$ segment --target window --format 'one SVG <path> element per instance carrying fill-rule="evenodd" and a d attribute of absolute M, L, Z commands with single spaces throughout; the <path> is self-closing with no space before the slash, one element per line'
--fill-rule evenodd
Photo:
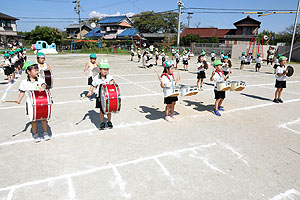
<path fill-rule="evenodd" d="M 11 27 L 11 21 L 3 20 L 2 22 L 2 26 L 5 27 Z"/>

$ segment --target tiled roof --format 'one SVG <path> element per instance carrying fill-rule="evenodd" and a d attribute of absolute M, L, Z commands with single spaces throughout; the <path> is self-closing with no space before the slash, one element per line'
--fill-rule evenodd
<path fill-rule="evenodd" d="M 128 18 L 125 16 L 108 16 L 110 17 L 106 17 L 98 22 L 100 24 L 106 24 L 117 23 L 121 22 L 124 18 Z"/>
<path fill-rule="evenodd" d="M 252 23 L 252 27 L 253 26 L 258 24 L 259 25 L 262 23 L 259 21 L 254 19 L 249 16 L 247 16 L 247 17 L 238 21 L 234 23 L 235 26 L 244 25 L 246 24 L 247 25 L 251 26 Z"/>
<path fill-rule="evenodd" d="M 100 33 L 100 28 L 94 28 L 93 30 L 83 36 L 84 37 L 100 37 L 104 35 L 105 34 Z"/>
<path fill-rule="evenodd" d="M 221 38 L 224 38 L 224 36 L 230 34 L 234 34 L 234 33 L 236 29 L 227 29 L 209 28 L 185 28 L 181 34 L 181 38 L 183 36 L 187 36 L 185 35 L 190 34 L 198 35 L 202 38 L 208 38 L 213 36 Z"/>
<path fill-rule="evenodd" d="M 5 14 L 0 12 L 0 19 L 11 20 L 19 20 L 19 19 Z"/>
<path fill-rule="evenodd" d="M 121 37 L 127 36 L 131 37 L 136 35 L 139 31 L 135 28 L 128 28 L 126 29 L 118 35 L 116 36 Z"/>
<path fill-rule="evenodd" d="M 69 26 L 64 29 L 67 29 L 78 28 L 79 30 L 79 24 L 70 24 Z M 81 27 L 85 26 L 92 30 L 92 27 L 88 24 L 81 24 Z"/>

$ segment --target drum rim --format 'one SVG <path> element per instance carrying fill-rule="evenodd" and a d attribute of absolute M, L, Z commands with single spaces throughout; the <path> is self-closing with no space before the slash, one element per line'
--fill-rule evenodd
<path fill-rule="evenodd" d="M 292 76 L 294 72 L 294 68 L 291 66 L 287 66 L 288 73 L 287 74 L 288 77 Z M 288 72 L 292 71 L 291 72 L 291 73 Z"/>

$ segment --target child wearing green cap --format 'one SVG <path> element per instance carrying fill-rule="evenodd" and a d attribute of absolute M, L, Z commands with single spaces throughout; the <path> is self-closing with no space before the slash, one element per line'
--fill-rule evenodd
<path fill-rule="evenodd" d="M 11 66 L 11 64 L 9 60 L 10 55 L 7 53 L 5 53 L 3 57 L 4 57 L 4 64 L 2 65 L 4 68 L 4 73 L 7 77 L 8 79 L 8 83 L 12 83 L 11 75 L 13 72 Z"/>
<path fill-rule="evenodd" d="M 260 54 L 257 54 L 257 57 L 255 61 L 256 61 L 256 65 L 255 68 L 256 72 L 259 72 L 262 64 L 263 63 L 263 59 L 261 58 Z"/>
<path fill-rule="evenodd" d="M 131 47 L 131 61 L 133 61 L 133 59 L 135 52 L 133 47 Z"/>
<path fill-rule="evenodd" d="M 188 60 L 189 58 L 187 54 L 187 51 L 184 51 L 183 54 L 182 58 L 183 62 L 183 65 L 184 71 L 188 71 Z"/>
<path fill-rule="evenodd" d="M 280 67 L 279 65 L 276 69 L 276 73 L 275 75 L 276 81 L 275 85 L 276 89 L 275 93 L 275 97 L 273 101 L 273 102 L 278 103 L 283 103 L 283 100 L 281 99 L 281 95 L 284 87 L 285 89 L 286 87 L 286 75 L 288 72 L 288 71 L 285 65 L 287 61 L 287 58 L 285 56 L 281 56 L 279 59 Z"/>
<path fill-rule="evenodd" d="M 172 56 L 172 60 L 176 59 L 175 58 L 176 50 L 172 45 L 171 50 Z"/>
<path fill-rule="evenodd" d="M 197 87 L 200 89 L 198 90 L 203 91 L 203 83 L 205 77 L 206 79 L 206 76 L 205 71 L 206 71 L 205 67 L 205 63 L 206 61 L 204 59 L 204 55 L 202 54 L 198 57 L 197 68 Z M 199 84 L 200 84 L 200 88 L 199 88 Z"/>
<path fill-rule="evenodd" d="M 147 68 L 153 67 L 153 65 L 149 63 L 148 63 L 151 58 L 147 55 L 149 54 L 148 51 L 146 51 L 144 52 L 143 61 L 143 65 L 146 69 Z"/>
<path fill-rule="evenodd" d="M 225 56 L 224 55 L 223 60 L 222 70 L 225 76 L 230 73 L 232 73 L 231 69 L 232 65 L 231 67 L 231 62 L 228 57 L 229 56 Z"/>
<path fill-rule="evenodd" d="M 32 62 L 28 61 L 24 63 L 23 69 L 27 74 L 27 78 L 23 80 L 20 84 L 19 89 L 19 98 L 17 102 L 19 104 L 20 104 L 25 94 L 26 93 L 27 99 L 28 97 L 28 93 L 25 92 L 27 91 L 32 91 L 36 90 L 43 91 L 46 89 L 46 84 L 44 79 L 38 77 L 39 72 L 38 65 Z M 37 134 L 37 121 L 32 121 L 32 130 L 33 134 L 34 142 L 37 143 L 41 141 L 41 137 Z M 43 137 L 46 141 L 51 139 L 51 137 L 47 132 L 47 121 L 45 120 L 41 120 L 42 127 L 44 132 Z M 26 107 L 27 114 L 28 116 L 28 112 L 27 105 L 28 101 L 27 100 Z"/>
<path fill-rule="evenodd" d="M 214 62 L 216 58 L 215 50 L 213 50 L 211 54 L 211 62 Z"/>
<path fill-rule="evenodd" d="M 165 61 L 163 66 L 164 68 L 163 72 L 159 78 L 160 82 L 160 86 L 163 88 L 168 87 L 174 87 L 180 80 L 180 76 L 178 76 L 175 80 L 174 73 L 174 64 L 170 61 Z M 164 104 L 166 104 L 165 111 L 166 117 L 165 115 L 165 120 L 169 122 L 172 122 L 173 120 L 177 120 L 177 117 L 176 117 L 174 112 L 176 101 L 178 101 L 178 97 L 172 97 L 164 96 Z"/>
<path fill-rule="evenodd" d="M 214 114 L 218 116 L 222 116 L 221 115 L 219 111 L 224 111 L 224 109 L 222 106 L 222 104 L 225 98 L 225 91 L 217 91 L 217 83 L 219 82 L 226 81 L 229 76 L 230 73 L 225 76 L 222 70 L 222 67 L 223 63 L 219 60 L 215 60 L 217 61 L 214 61 L 213 65 L 215 69 L 216 70 L 213 70 L 210 80 L 215 82 L 215 86 L 214 91 L 215 95 L 215 99 Z"/>
<path fill-rule="evenodd" d="M 165 60 L 166 62 L 166 57 L 165 59 L 166 56 L 163 48 L 162 51 L 160 55 L 161 55 L 162 61 L 162 65 L 163 67 Z"/>
<path fill-rule="evenodd" d="M 243 70 L 244 69 L 244 65 L 246 64 L 247 59 L 245 55 L 245 52 L 242 52 L 242 56 L 240 58 L 241 62 L 240 69 Z"/>
<path fill-rule="evenodd" d="M 138 62 L 142 61 L 141 60 L 142 55 L 141 48 L 138 48 L 137 54 L 138 56 Z"/>
<path fill-rule="evenodd" d="M 159 55 L 158 48 L 155 48 L 155 65 L 157 66 L 158 65 Z"/>
<path fill-rule="evenodd" d="M 223 61 L 223 59 L 225 55 L 224 52 L 225 51 L 221 51 L 220 57 L 221 61 L 222 63 Z"/>
<path fill-rule="evenodd" d="M 178 64 L 180 61 L 180 57 L 179 50 L 177 49 L 175 54 L 176 64 L 175 68 L 177 69 L 178 68 Z"/>
<path fill-rule="evenodd" d="M 99 64 L 96 61 L 97 57 L 96 54 L 92 53 L 91 55 L 90 53 L 90 60 L 86 65 L 84 71 L 85 76 L 86 75 L 88 71 L 88 85 L 92 85 L 93 77 L 93 70 L 98 67 Z"/>
<path fill-rule="evenodd" d="M 94 88 L 97 88 L 96 109 L 97 108 L 101 109 L 99 114 L 101 123 L 100 125 L 100 129 L 103 130 L 104 130 L 106 126 L 104 120 L 104 111 L 102 110 L 101 101 L 100 91 L 102 83 L 103 84 L 109 84 L 111 85 L 115 83 L 115 82 L 112 75 L 109 74 L 109 65 L 106 59 L 105 61 L 101 61 L 99 65 L 100 71 L 100 73 L 96 76 L 94 77 L 89 91 L 87 95 L 87 97 L 90 97 L 92 95 Z M 113 125 L 111 121 L 111 113 L 108 113 L 107 116 L 107 125 L 109 129 L 113 128 Z"/>
<path fill-rule="evenodd" d="M 279 59 L 281 56 L 281 54 L 278 54 L 274 61 L 274 67 L 273 65 L 274 71 L 274 75 L 276 73 L 276 69 L 279 65 L 280 67 Z"/>
<path fill-rule="evenodd" d="M 42 79 L 46 78 L 44 76 L 44 71 L 49 70 L 51 69 L 49 65 L 46 63 L 45 62 L 45 54 L 41 52 L 38 52 L 37 55 L 37 61 L 39 72 L 39 77 L 44 78 Z"/>

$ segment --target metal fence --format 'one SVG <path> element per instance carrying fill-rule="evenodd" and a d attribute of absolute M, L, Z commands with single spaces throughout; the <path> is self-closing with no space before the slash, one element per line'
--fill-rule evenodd
<path fill-rule="evenodd" d="M 214 43 L 192 43 L 191 46 L 191 48 L 194 54 L 197 55 L 201 54 L 202 49 L 203 50 L 209 54 L 214 50 L 215 50 L 216 55 L 220 55 L 222 50 L 223 52 L 224 50 L 225 55 L 227 55 L 232 53 L 232 44 L 228 44 Z"/>

